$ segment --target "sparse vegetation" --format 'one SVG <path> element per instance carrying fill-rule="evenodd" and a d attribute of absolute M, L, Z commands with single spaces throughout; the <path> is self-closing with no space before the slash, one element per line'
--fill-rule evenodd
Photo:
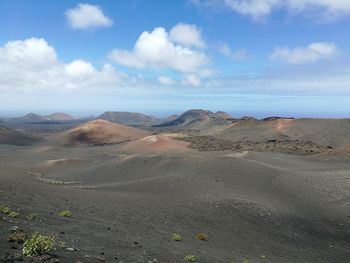
<path fill-rule="evenodd" d="M 197 257 L 195 255 L 189 254 L 190 255 L 186 255 L 184 259 L 189 262 L 196 262 L 197 261 Z"/>
<path fill-rule="evenodd" d="M 71 217 L 72 215 L 70 211 L 68 210 L 64 210 L 60 212 L 59 211 L 59 216 L 62 217 Z"/>
<path fill-rule="evenodd" d="M 35 221 L 39 220 L 40 217 L 39 216 L 37 213 L 33 213 L 29 214 L 26 218 L 26 219 Z"/>
<path fill-rule="evenodd" d="M 0 207 L 0 212 L 5 214 L 9 214 L 11 211 L 10 207 L 7 206 L 3 204 L 1 204 Z"/>
<path fill-rule="evenodd" d="M 203 233 L 198 233 L 200 234 L 196 234 L 198 235 L 196 236 L 198 240 L 207 241 L 208 239 L 208 238 L 207 234 Z"/>
<path fill-rule="evenodd" d="M 23 246 L 23 255 L 26 256 L 32 257 L 37 256 L 39 256 L 50 251 L 54 249 L 55 241 L 54 237 L 46 235 L 42 235 L 37 232 L 35 232 L 30 239 L 26 240 Z"/>
<path fill-rule="evenodd" d="M 182 240 L 182 239 L 181 235 L 180 235 L 176 233 L 174 233 L 174 235 L 173 233 L 171 237 L 173 241 L 178 241 L 178 242 Z"/>
<path fill-rule="evenodd" d="M 9 216 L 13 218 L 15 218 L 19 216 L 19 213 L 13 211 L 9 213 Z"/>
<path fill-rule="evenodd" d="M 10 234 L 7 239 L 10 242 L 14 242 L 20 244 L 24 243 L 27 238 L 27 236 L 24 232 L 18 231 L 15 232 Z"/>
<path fill-rule="evenodd" d="M 249 263 L 249 260 L 245 259 L 245 261 L 244 259 L 242 263 Z"/>

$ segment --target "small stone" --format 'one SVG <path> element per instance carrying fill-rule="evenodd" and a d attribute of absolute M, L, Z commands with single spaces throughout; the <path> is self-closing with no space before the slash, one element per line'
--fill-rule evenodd
<path fill-rule="evenodd" d="M 105 262 L 105 258 L 98 256 L 97 259 L 103 262 Z"/>
<path fill-rule="evenodd" d="M 18 228 L 20 227 L 16 226 L 14 226 L 10 228 L 9 231 L 11 233 L 19 232 L 23 232 L 24 231 Z"/>

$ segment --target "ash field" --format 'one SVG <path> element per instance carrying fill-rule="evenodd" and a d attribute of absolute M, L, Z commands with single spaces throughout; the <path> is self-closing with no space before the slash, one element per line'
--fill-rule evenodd
<path fill-rule="evenodd" d="M 251 117 L 235 118 L 223 112 L 213 112 L 202 110 L 190 110 L 180 115 L 162 119 L 137 113 L 107 112 L 96 118 L 80 119 L 61 113 L 44 116 L 32 114 L 17 118 L 3 118 L 0 122 L 0 233 L 0 262 L 117 262 L 121 263 L 144 262 L 177 263 L 181 262 L 224 263 L 334 263 L 350 262 L 350 119 L 300 119 L 273 117 L 260 120 Z M 37 257 L 23 257 L 23 242 L 8 242 L 10 233 L 22 233 L 28 240 L 34 232 L 54 237 L 59 246 Z"/>

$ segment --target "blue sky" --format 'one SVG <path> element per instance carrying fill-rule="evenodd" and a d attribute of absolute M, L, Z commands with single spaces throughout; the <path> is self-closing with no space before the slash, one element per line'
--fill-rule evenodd
<path fill-rule="evenodd" d="M 237 116 L 250 115 L 261 117 L 269 115 L 328 117 L 350 117 L 350 64 L 349 60 L 350 38 L 348 27 L 350 20 L 350 2 L 346 0 L 185 0 L 181 1 L 159 0 L 118 0 L 92 1 L 2 0 L 0 6 L 0 115 L 20 114 L 30 111 L 41 113 L 65 111 L 75 114 L 98 114 L 106 110 L 137 111 L 159 115 L 177 113 L 192 108 L 203 108 L 215 111 L 223 110 Z"/>

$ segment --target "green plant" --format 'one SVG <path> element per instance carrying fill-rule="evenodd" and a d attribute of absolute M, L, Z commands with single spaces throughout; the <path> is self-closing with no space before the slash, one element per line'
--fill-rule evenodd
<path fill-rule="evenodd" d="M 35 256 L 39 256 L 54 249 L 55 241 L 54 237 L 45 235 L 42 235 L 37 232 L 35 232 L 30 239 L 26 240 L 23 246 L 23 255 L 31 257 Z"/>
<path fill-rule="evenodd" d="M 20 244 L 24 243 L 27 237 L 28 236 L 24 233 L 20 231 L 17 231 L 13 233 L 8 236 L 7 240 L 10 242 L 14 242 Z"/>
<path fill-rule="evenodd" d="M 181 235 L 180 235 L 176 233 L 174 233 L 174 235 L 173 233 L 171 237 L 173 241 L 178 241 L 178 242 L 182 240 L 182 239 Z"/>
<path fill-rule="evenodd" d="M 13 218 L 15 218 L 19 216 L 19 213 L 13 211 L 9 213 L 9 216 Z"/>
<path fill-rule="evenodd" d="M 28 215 L 27 218 L 28 220 L 32 220 L 35 221 L 39 220 L 39 215 L 36 213 L 32 213 Z"/>
<path fill-rule="evenodd" d="M 9 214 L 11 211 L 10 207 L 7 206 L 3 204 L 1 204 L 0 207 L 0 212 L 5 214 Z"/>
<path fill-rule="evenodd" d="M 198 233 L 200 234 L 196 234 L 198 235 L 196 236 L 198 240 L 207 241 L 208 240 L 208 236 L 204 233 Z"/>
<path fill-rule="evenodd" d="M 59 216 L 62 217 L 71 217 L 72 216 L 71 212 L 67 210 L 62 210 L 64 211 L 59 212 Z"/>
<path fill-rule="evenodd" d="M 184 259 L 189 262 L 196 262 L 197 258 L 195 255 L 193 255 L 189 254 L 191 255 L 186 255 Z"/>
<path fill-rule="evenodd" d="M 249 260 L 245 259 L 245 261 L 244 259 L 242 263 L 249 263 Z"/>

